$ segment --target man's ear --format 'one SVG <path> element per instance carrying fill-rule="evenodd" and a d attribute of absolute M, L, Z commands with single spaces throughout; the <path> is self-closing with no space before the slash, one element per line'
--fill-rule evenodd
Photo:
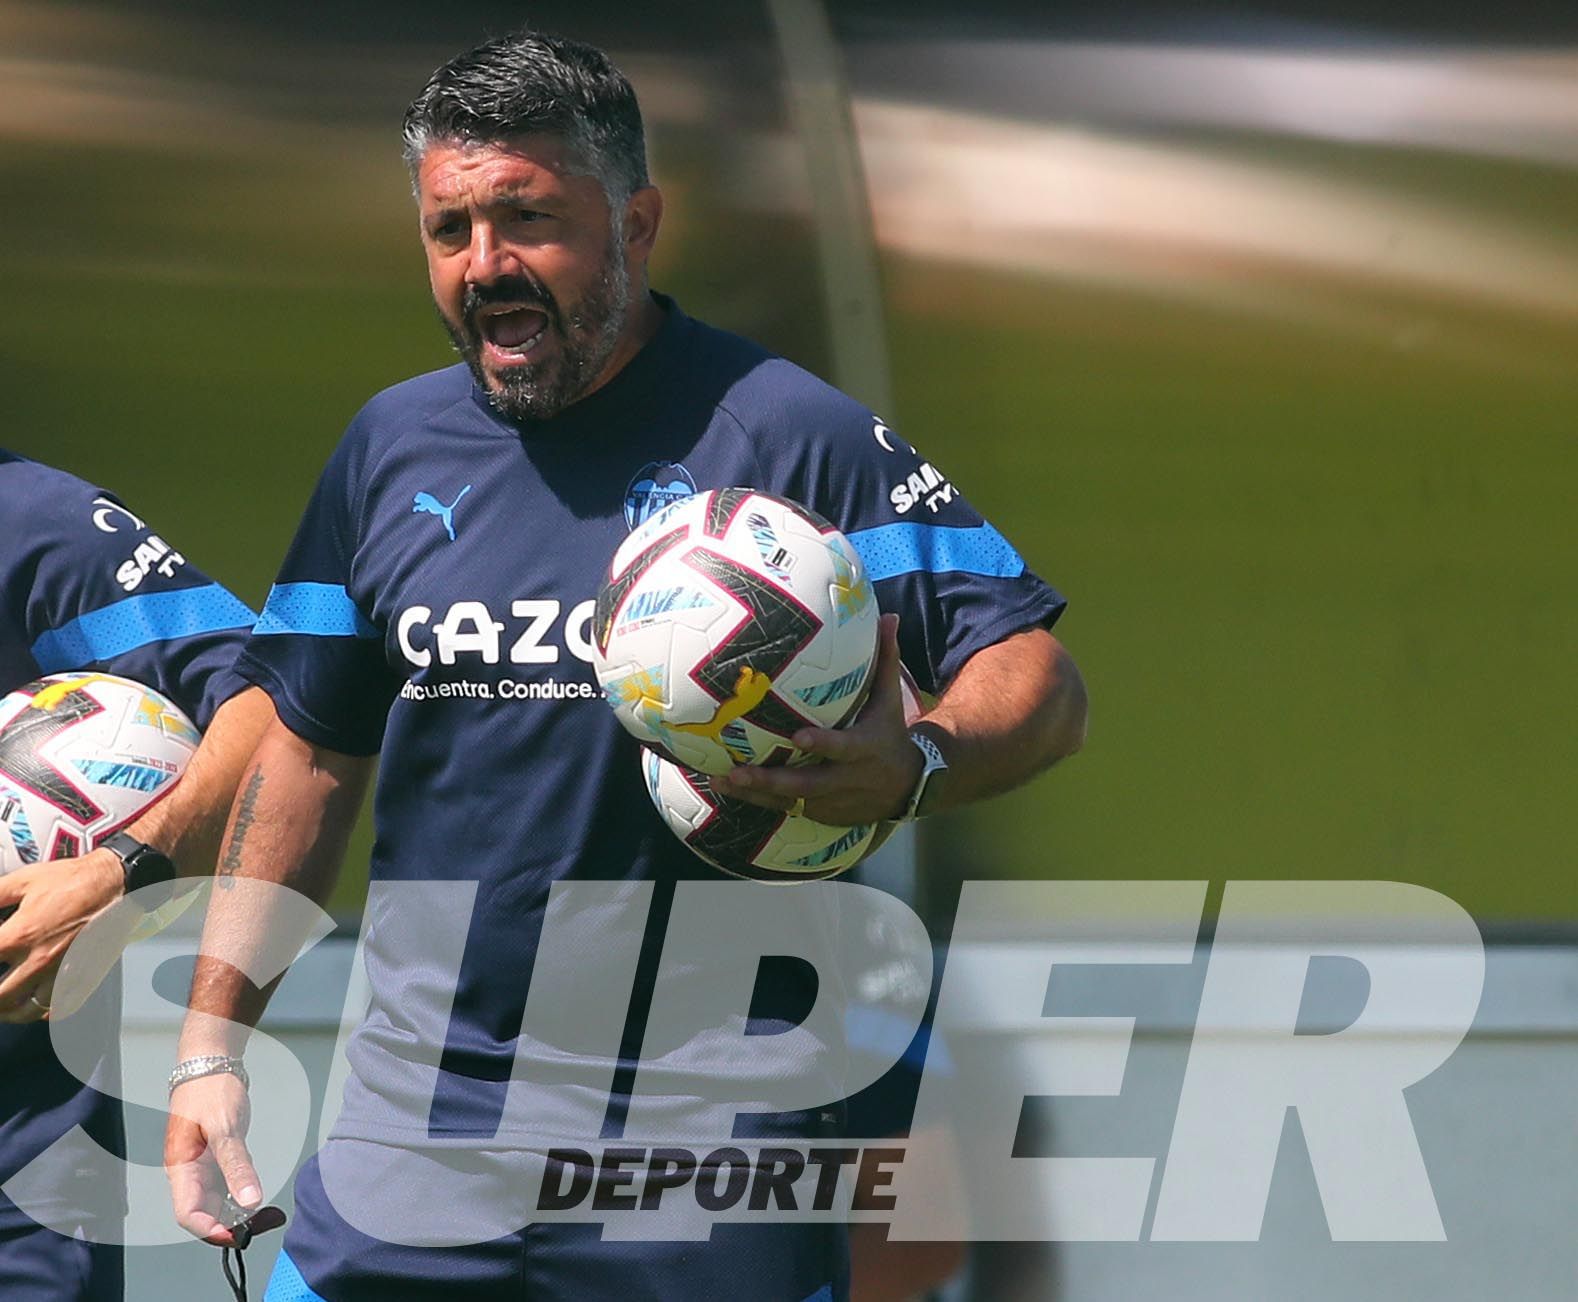
<path fill-rule="evenodd" d="M 649 257 L 655 244 L 663 212 L 663 201 L 661 193 L 655 186 L 648 185 L 636 190 L 627 201 L 625 212 L 624 239 L 627 256 L 643 265 Z"/>

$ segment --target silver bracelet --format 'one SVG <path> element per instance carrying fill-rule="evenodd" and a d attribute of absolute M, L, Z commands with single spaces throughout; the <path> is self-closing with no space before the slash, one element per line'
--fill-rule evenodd
<path fill-rule="evenodd" d="M 244 1089 L 249 1088 L 249 1077 L 241 1058 L 224 1055 L 204 1055 L 180 1061 L 171 1072 L 167 1082 L 170 1094 L 180 1085 L 195 1079 L 218 1074 L 232 1074 L 240 1081 Z"/>

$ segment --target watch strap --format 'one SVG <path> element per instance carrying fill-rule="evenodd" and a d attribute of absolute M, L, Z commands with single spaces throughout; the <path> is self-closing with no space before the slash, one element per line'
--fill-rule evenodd
<path fill-rule="evenodd" d="M 160 850 L 143 842 L 123 831 L 110 834 L 99 842 L 98 848 L 107 849 L 121 860 L 125 878 L 125 891 L 127 895 L 146 887 L 171 884 L 177 875 L 173 861 Z"/>
<path fill-rule="evenodd" d="M 936 776 L 946 772 L 949 766 L 940 748 L 932 738 L 923 731 L 915 730 L 908 734 L 911 741 L 921 753 L 924 764 L 899 821 L 912 821 L 928 812 L 927 795 L 934 790 Z"/>

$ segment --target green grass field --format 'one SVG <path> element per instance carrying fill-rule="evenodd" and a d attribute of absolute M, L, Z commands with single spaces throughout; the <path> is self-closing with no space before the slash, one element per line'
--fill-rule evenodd
<path fill-rule="evenodd" d="M 1565 684 L 1578 626 L 1570 601 L 1574 561 L 1566 503 L 1577 464 L 1574 323 L 1495 318 L 1439 304 L 1383 300 L 1352 290 L 1353 313 L 1434 323 L 1436 345 L 1409 351 L 1369 337 L 1228 316 L 1160 299 L 890 266 L 901 429 L 941 464 L 1072 600 L 1060 631 L 1084 668 L 1093 697 L 1090 745 L 1062 773 L 955 820 L 933 856 L 953 872 L 1134 878 L 1395 878 L 1427 884 L 1492 919 L 1572 918 L 1574 910 L 1562 809 L 1575 749 Z"/>

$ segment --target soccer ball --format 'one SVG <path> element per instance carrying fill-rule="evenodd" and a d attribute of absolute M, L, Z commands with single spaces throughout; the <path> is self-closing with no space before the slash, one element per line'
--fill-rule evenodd
<path fill-rule="evenodd" d="M 831 826 L 714 793 L 708 775 L 684 768 L 647 749 L 642 755 L 643 773 L 649 796 L 671 831 L 705 861 L 732 875 L 766 883 L 784 884 L 825 879 L 849 869 L 880 848 L 895 824 L 881 823 L 850 827 Z M 900 686 L 906 724 L 916 721 L 926 709 L 917 686 L 907 669 L 899 665 Z"/>
<path fill-rule="evenodd" d="M 177 706 L 159 693 L 127 679 L 99 673 L 56 674 L 27 684 L 0 700 L 0 875 L 43 860 L 71 857 L 91 849 L 100 839 L 130 823 L 174 787 L 199 742 L 199 732 Z"/>
<path fill-rule="evenodd" d="M 648 793 L 670 829 L 698 856 L 728 874 L 761 882 L 783 884 L 828 879 L 850 868 L 878 848 L 893 825 L 887 823 L 838 828 L 713 793 L 708 775 L 684 768 L 649 749 L 641 758 Z"/>
<path fill-rule="evenodd" d="M 625 727 L 645 745 L 695 771 L 718 775 L 738 764 L 792 764 L 803 758 L 789 740 L 801 727 L 840 727 L 857 712 L 867 694 L 876 653 L 879 611 L 856 549 L 834 526 L 803 506 L 747 487 L 694 494 L 651 517 L 619 546 L 595 607 L 593 664 L 607 701 Z"/>

